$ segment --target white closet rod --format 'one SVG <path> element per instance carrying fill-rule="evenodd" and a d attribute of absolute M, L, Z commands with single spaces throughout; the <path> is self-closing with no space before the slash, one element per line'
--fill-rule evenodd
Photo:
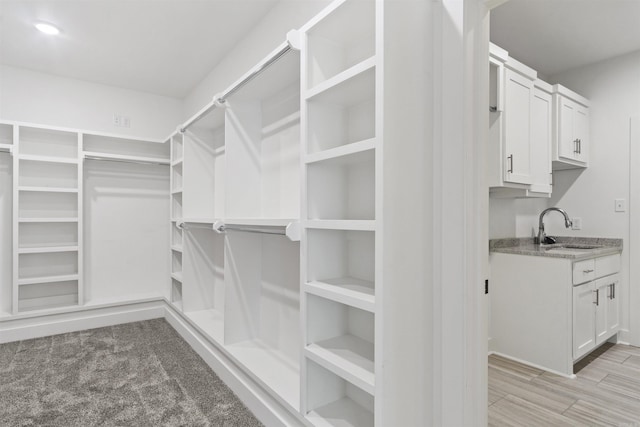
<path fill-rule="evenodd" d="M 268 227 L 247 226 L 241 225 L 221 225 L 215 230 L 221 233 L 231 230 L 232 231 L 238 231 L 251 233 L 255 233 L 277 235 L 286 235 L 286 231 L 285 228 L 279 229 Z"/>
<path fill-rule="evenodd" d="M 182 134 L 194 123 L 199 120 L 215 108 L 220 105 L 225 103 L 228 97 L 235 93 L 276 62 L 292 49 L 290 44 L 286 42 L 281 49 L 277 51 L 267 60 L 243 79 L 214 100 L 211 104 L 195 116 L 190 119 L 179 129 Z"/>
<path fill-rule="evenodd" d="M 212 224 L 206 225 L 201 225 L 197 223 L 181 222 L 177 223 L 178 228 L 184 229 L 184 230 L 196 228 L 197 229 L 205 229 L 213 231 L 214 229 Z"/>
<path fill-rule="evenodd" d="M 132 163 L 137 164 L 152 165 L 165 166 L 169 166 L 169 164 L 165 163 L 149 161 L 134 160 L 124 159 L 116 159 L 106 158 L 95 156 L 90 156 L 86 155 L 84 159 L 89 160 L 108 161 L 115 162 Z"/>

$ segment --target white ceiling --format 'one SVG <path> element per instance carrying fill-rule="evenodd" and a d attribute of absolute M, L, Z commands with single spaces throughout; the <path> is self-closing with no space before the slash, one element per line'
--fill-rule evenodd
<path fill-rule="evenodd" d="M 52 74 L 179 98 L 185 97 L 234 46 L 275 4 L 278 0 L 0 0 L 0 63 Z M 55 37 L 47 36 L 37 31 L 32 24 L 37 20 L 50 22 L 62 29 L 62 34 Z"/>
<path fill-rule="evenodd" d="M 53 74 L 180 98 L 185 97 L 191 90 L 279 0 L 0 0 L 0 63 Z M 640 0 L 511 0 L 491 12 L 491 39 L 516 58 L 547 76 L 640 49 Z M 60 27 L 64 33 L 56 37 L 49 37 L 36 31 L 32 23 L 37 20 L 52 22 Z"/>
<path fill-rule="evenodd" d="M 640 49 L 640 0 L 511 0 L 491 11 L 491 41 L 507 50 L 512 56 L 545 75 L 550 76 L 574 68 L 597 62 Z"/>

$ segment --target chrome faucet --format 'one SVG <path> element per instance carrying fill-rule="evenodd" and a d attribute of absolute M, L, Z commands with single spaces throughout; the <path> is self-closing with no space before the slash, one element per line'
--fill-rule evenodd
<path fill-rule="evenodd" d="M 567 213 L 562 209 L 555 207 L 545 209 L 540 215 L 539 220 L 539 227 L 537 239 L 537 244 L 545 244 L 548 238 L 545 233 L 544 223 L 543 221 L 544 217 L 548 212 L 553 211 L 558 211 L 564 216 L 565 220 L 565 227 L 569 229 L 572 225 L 572 222 Z"/>

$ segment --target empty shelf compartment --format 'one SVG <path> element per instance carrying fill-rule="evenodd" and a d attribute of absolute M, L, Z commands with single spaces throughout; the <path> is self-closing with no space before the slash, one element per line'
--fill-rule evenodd
<path fill-rule="evenodd" d="M 37 128 L 25 127 L 21 126 L 19 130 L 20 136 L 20 155 L 29 155 L 47 157 L 54 159 L 64 159 L 77 161 L 78 155 L 78 136 L 76 133 Z"/>
<path fill-rule="evenodd" d="M 375 55 L 375 12 L 376 2 L 355 1 L 343 3 L 308 31 L 308 53 L 307 66 L 309 89 L 327 80 L 371 56 Z"/>
<path fill-rule="evenodd" d="M 373 138 L 376 136 L 375 80 L 375 69 L 371 68 L 341 83 L 308 99 L 308 154 L 326 150 Z"/>
<path fill-rule="evenodd" d="M 371 394 L 375 392 L 374 345 L 374 314 L 314 295 L 307 295 L 307 344 L 305 348 L 305 355 L 332 372 L 354 384 Z"/>
<path fill-rule="evenodd" d="M 314 163 L 308 165 L 308 218 L 313 219 L 340 220 L 375 220 L 375 150 L 368 150 L 341 157 Z"/>
<path fill-rule="evenodd" d="M 349 382 L 337 376 L 311 360 L 307 360 L 307 418 L 313 425 L 327 427 L 374 427 L 374 396 Z"/>

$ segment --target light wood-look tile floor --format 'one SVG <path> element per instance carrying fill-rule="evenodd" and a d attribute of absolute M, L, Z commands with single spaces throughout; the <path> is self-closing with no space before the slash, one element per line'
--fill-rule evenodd
<path fill-rule="evenodd" d="M 489 426 L 611 426 L 640 427 L 640 348 L 623 345 L 606 344 L 574 366 L 577 378 L 569 379 L 518 363 L 495 355 L 489 356 Z"/>

